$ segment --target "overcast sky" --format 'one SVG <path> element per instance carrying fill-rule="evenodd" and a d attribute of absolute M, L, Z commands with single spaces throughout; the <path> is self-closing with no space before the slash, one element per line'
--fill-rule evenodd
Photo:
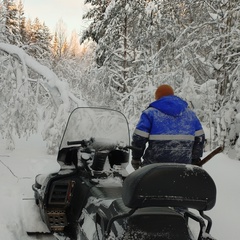
<path fill-rule="evenodd" d="M 61 18 L 66 25 L 69 34 L 74 30 L 79 33 L 83 30 L 86 25 L 86 21 L 82 19 L 83 14 L 87 12 L 87 8 L 84 4 L 84 0 L 22 0 L 24 7 L 25 17 L 28 18 L 35 19 L 37 16 L 41 22 L 45 22 L 45 25 L 49 27 L 51 31 L 55 30 L 57 23 Z"/>

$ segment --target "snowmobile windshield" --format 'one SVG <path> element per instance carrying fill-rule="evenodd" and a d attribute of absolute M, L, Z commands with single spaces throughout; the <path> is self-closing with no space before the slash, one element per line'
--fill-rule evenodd
<path fill-rule="evenodd" d="M 98 139 L 98 141 L 108 142 L 114 144 L 118 144 L 122 146 L 126 146 L 130 143 L 128 122 L 125 116 L 121 112 L 109 109 L 103 108 L 85 108 L 78 108 L 73 111 L 69 117 L 59 150 L 69 147 L 69 142 L 70 142 L 94 139 Z"/>

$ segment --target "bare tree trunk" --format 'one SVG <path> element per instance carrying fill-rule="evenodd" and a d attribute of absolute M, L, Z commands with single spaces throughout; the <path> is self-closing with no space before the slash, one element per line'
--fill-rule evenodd
<path fill-rule="evenodd" d="M 127 14 L 125 15 L 124 24 L 124 57 L 123 70 L 124 68 L 123 76 L 124 82 L 123 86 L 124 86 L 123 92 L 125 92 L 127 90 L 125 82 L 126 82 L 127 76 L 127 66 L 128 68 L 127 59 L 127 22 L 128 24 Z M 125 0 L 125 7 L 127 3 L 127 0 Z"/>

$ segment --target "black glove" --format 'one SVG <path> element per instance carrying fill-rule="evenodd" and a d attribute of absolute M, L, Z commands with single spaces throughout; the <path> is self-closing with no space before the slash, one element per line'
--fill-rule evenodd
<path fill-rule="evenodd" d="M 132 159 L 131 164 L 135 171 L 136 170 L 141 166 L 141 160 L 139 159 Z"/>
<path fill-rule="evenodd" d="M 200 163 L 201 159 L 202 158 L 198 158 L 196 159 L 192 159 L 192 165 L 198 165 Z"/>

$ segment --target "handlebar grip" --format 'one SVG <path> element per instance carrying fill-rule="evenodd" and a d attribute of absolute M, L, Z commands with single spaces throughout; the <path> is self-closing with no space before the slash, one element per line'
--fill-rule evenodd
<path fill-rule="evenodd" d="M 139 151 L 142 151 L 142 149 L 137 147 L 131 146 L 126 146 L 124 147 L 121 148 L 127 150 L 127 149 Z"/>
<path fill-rule="evenodd" d="M 76 145 L 83 144 L 86 142 L 83 140 L 79 141 L 67 141 L 67 145 Z"/>

